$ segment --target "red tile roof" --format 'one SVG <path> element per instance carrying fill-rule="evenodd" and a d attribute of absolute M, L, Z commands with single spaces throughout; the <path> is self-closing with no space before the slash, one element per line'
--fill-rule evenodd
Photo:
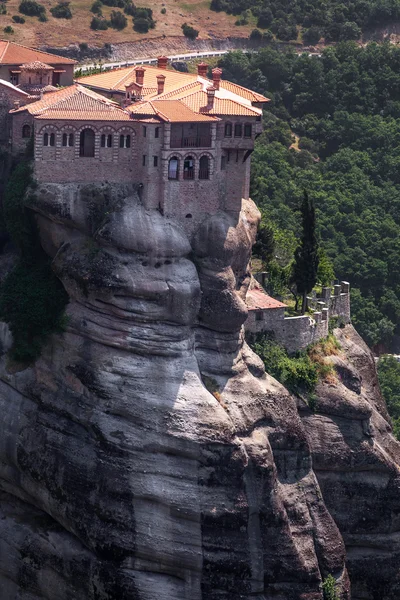
<path fill-rule="evenodd" d="M 260 310 L 271 309 L 284 308 L 287 306 L 285 304 L 273 298 L 264 292 L 258 289 L 254 288 L 247 292 L 246 301 L 247 306 L 249 311 L 254 310 Z"/>
<path fill-rule="evenodd" d="M 114 102 L 105 98 L 98 94 L 79 85 L 75 85 L 45 94 L 42 99 L 12 111 L 11 113 L 27 111 L 38 119 L 55 120 L 94 120 L 117 121 L 129 121 L 130 117 L 128 113 L 122 109 Z"/>
<path fill-rule="evenodd" d="M 24 63 L 30 63 L 35 61 L 39 61 L 46 64 L 50 63 L 54 65 L 57 64 L 76 64 L 77 61 L 31 48 L 12 42 L 4 40 L 0 40 L 0 64 L 7 65 L 20 65 Z"/>
<path fill-rule="evenodd" d="M 133 114 L 149 116 L 156 115 L 162 120 L 168 122 L 211 122 L 216 120 L 215 117 L 197 113 L 192 110 L 181 100 L 168 99 L 164 100 L 154 100 L 138 104 L 134 104 L 126 109 Z"/>
<path fill-rule="evenodd" d="M 216 95 L 214 99 L 213 107 L 210 109 L 207 108 L 208 97 L 206 91 L 200 91 L 182 98 L 182 101 L 195 112 L 206 113 L 210 115 L 219 115 L 242 116 L 256 117 L 260 115 L 261 110 L 246 104 L 241 104 L 240 102 L 226 98 L 220 98 Z"/>
<path fill-rule="evenodd" d="M 54 67 L 51 66 L 40 61 L 37 60 L 29 63 L 25 63 L 20 66 L 21 70 L 31 71 L 42 70 L 48 70 L 46 71 L 54 70 Z"/>

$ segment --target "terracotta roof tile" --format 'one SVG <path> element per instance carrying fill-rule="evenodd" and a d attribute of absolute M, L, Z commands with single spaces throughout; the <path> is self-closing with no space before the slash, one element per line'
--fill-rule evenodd
<path fill-rule="evenodd" d="M 206 113 L 210 115 L 220 115 L 243 116 L 256 117 L 260 115 L 261 110 L 246 104 L 242 104 L 231 99 L 214 97 L 213 109 L 207 109 L 207 92 L 201 91 L 182 98 L 182 101 L 195 112 Z"/>
<path fill-rule="evenodd" d="M 271 100 L 258 93 L 226 80 L 220 80 L 220 87 L 240 96 L 252 102 L 268 102 Z"/>
<path fill-rule="evenodd" d="M 286 308 L 285 304 L 273 298 L 264 292 L 258 289 L 253 288 L 247 292 L 246 301 L 247 306 L 249 310 L 262 310 L 267 309 Z"/>
<path fill-rule="evenodd" d="M 54 68 L 49 65 L 37 60 L 29 63 L 25 63 L 20 66 L 21 70 L 31 71 L 38 70 L 54 70 Z"/>
<path fill-rule="evenodd" d="M 76 84 L 74 85 L 54 92 L 50 92 L 46 94 L 39 100 L 11 112 L 13 113 L 25 110 L 37 118 L 50 120 L 52 119 L 57 120 L 61 119 L 70 120 L 103 120 L 112 121 L 129 120 L 130 118 L 128 113 L 122 109 L 114 102 L 92 91 Z"/>
<path fill-rule="evenodd" d="M 76 64 L 77 61 L 34 49 L 12 42 L 4 40 L 0 40 L 0 64 L 9 65 L 20 65 L 26 63 L 30 63 L 35 61 L 39 61 L 44 63 L 61 64 Z"/>
<path fill-rule="evenodd" d="M 161 119 L 168 122 L 206 122 L 215 121 L 215 117 L 196 113 L 187 106 L 180 100 L 165 100 L 155 100 L 142 103 L 136 106 L 135 103 L 126 109 L 133 114 L 139 114 L 149 116 L 156 115 Z"/>

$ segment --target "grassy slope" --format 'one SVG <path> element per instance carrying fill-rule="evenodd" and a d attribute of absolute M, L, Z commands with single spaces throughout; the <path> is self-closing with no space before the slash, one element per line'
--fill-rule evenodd
<path fill-rule="evenodd" d="M 26 20 L 25 24 L 13 24 L 11 17 L 19 13 L 18 8 L 20 0 L 7 0 L 7 15 L 0 15 L 0 38 L 7 39 L 31 46 L 51 45 L 56 46 L 66 46 L 72 43 L 86 42 L 92 45 L 101 46 L 106 42 L 112 43 L 132 41 L 142 41 L 146 39 L 167 36 L 182 36 L 181 26 L 185 21 L 200 31 L 199 38 L 223 38 L 228 36 L 247 37 L 256 24 L 238 27 L 234 25 L 237 18 L 223 13 L 216 13 L 209 10 L 210 0 L 166 0 L 156 4 L 148 0 L 141 0 L 134 3 L 138 6 L 146 6 L 153 9 L 153 17 L 157 22 L 155 29 L 150 31 L 146 34 L 138 34 L 132 30 L 132 18 L 128 16 L 128 26 L 121 32 L 111 29 L 104 31 L 91 31 L 90 22 L 93 15 L 89 10 L 94 0 L 72 0 L 70 6 L 73 13 L 73 20 L 56 19 L 51 16 L 49 9 L 57 4 L 57 0 L 38 0 L 46 7 L 48 19 L 47 23 L 40 23 L 37 18 L 23 16 Z M 3 30 L 6 25 L 12 25 L 15 34 L 5 34 Z M 103 14 L 107 17 L 112 9 L 104 5 Z M 160 11 L 164 6 L 167 11 L 164 16 Z"/>

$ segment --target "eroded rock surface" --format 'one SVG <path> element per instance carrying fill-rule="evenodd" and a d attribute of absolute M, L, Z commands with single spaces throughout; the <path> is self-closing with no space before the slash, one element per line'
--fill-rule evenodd
<path fill-rule="evenodd" d="M 342 600 L 350 600 L 344 542 L 335 521 L 345 537 L 352 574 L 368 565 L 356 557 L 358 547 L 371 548 L 377 534 L 386 538 L 394 519 L 397 445 L 391 437 L 383 404 L 373 405 L 374 383 L 366 390 L 363 356 L 354 362 L 346 394 L 346 413 L 340 417 L 342 389 L 325 398 L 327 409 L 317 416 L 297 407 L 295 399 L 265 372 L 261 362 L 244 343 L 242 325 L 246 317 L 244 298 L 249 280 L 249 260 L 259 215 L 252 201 L 243 201 L 241 213 L 211 215 L 189 238 L 180 224 L 143 208 L 135 188 L 49 185 L 37 189 L 35 205 L 43 244 L 70 297 L 67 333 L 52 337 L 34 367 L 9 374 L 5 352 L 10 342 L 4 330 L 0 374 L 0 408 L 2 416 L 0 442 L 0 584 L 4 600 L 303 600 L 322 600 L 321 582 L 330 572 L 336 577 Z M 389 481 L 394 495 L 379 528 L 367 543 L 356 517 L 370 490 L 386 489 Z M 354 483 L 354 471 L 360 478 L 361 502 L 341 499 L 345 474 Z M 361 481 L 365 471 L 378 488 Z M 357 387 L 357 372 L 362 376 L 361 392 Z M 371 500 L 374 508 L 383 506 L 376 497 Z"/>

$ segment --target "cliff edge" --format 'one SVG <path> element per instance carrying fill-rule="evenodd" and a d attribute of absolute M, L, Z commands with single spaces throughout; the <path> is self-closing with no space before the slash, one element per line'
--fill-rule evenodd
<path fill-rule="evenodd" d="M 3 351 L 0 362 L 0 403 L 2 415 L 0 442 L 0 583 L 6 600 L 323 600 L 322 581 L 333 574 L 341 600 L 394 600 L 396 596 L 398 537 L 398 443 L 394 440 L 378 388 L 371 354 L 350 326 L 336 332 L 345 353 L 336 366 L 341 379 L 334 384 L 320 383 L 315 413 L 267 374 L 261 361 L 245 344 L 242 326 L 247 316 L 245 297 L 250 278 L 249 261 L 260 214 L 253 202 L 244 200 L 238 214 L 218 213 L 205 219 L 189 237 L 178 223 L 143 207 L 135 186 L 41 184 L 30 207 L 36 212 L 42 244 L 69 296 L 67 332 L 52 337 L 33 367 L 11 373 L 6 354 L 12 342 L 5 326 L 2 330 Z"/>

